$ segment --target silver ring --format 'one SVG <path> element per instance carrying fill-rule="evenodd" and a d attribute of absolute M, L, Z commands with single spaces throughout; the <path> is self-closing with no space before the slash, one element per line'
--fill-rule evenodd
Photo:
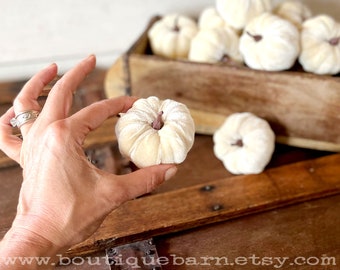
<path fill-rule="evenodd" d="M 29 110 L 21 112 L 20 113 L 10 120 L 10 124 L 14 127 L 18 127 L 19 128 L 26 123 L 34 120 L 38 117 L 39 113 L 38 111 L 32 110 Z"/>

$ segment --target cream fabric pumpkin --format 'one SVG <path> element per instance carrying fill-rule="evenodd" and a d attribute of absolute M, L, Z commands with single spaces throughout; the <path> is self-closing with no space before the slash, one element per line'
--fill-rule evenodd
<path fill-rule="evenodd" d="M 269 162 L 270 161 L 275 148 L 275 135 L 268 123 L 263 119 L 260 118 L 249 112 L 245 112 L 241 113 L 235 113 L 226 118 L 225 122 L 222 125 L 213 135 L 214 148 L 214 152 L 217 158 L 221 160 L 228 171 L 234 174 L 254 174 L 261 173 Z"/>
<path fill-rule="evenodd" d="M 268 12 L 272 10 L 272 0 L 216 0 L 216 8 L 221 17 L 225 20 L 227 24 L 238 30 L 243 29 L 252 19 L 265 12 Z"/>
<path fill-rule="evenodd" d="M 209 8 L 205 8 L 201 13 L 198 20 L 198 25 L 200 29 L 208 29 L 226 27 L 230 27 L 222 18 L 218 13 L 215 7 L 207 7 Z"/>
<path fill-rule="evenodd" d="M 169 99 L 162 101 L 154 96 L 148 98 L 137 100 L 129 110 L 120 117 L 116 125 L 116 134 L 120 151 L 122 155 L 129 158 L 136 166 L 140 168 L 157 164 L 180 163 L 184 161 L 194 142 L 195 130 L 194 122 L 187 107 L 183 104 Z"/>
<path fill-rule="evenodd" d="M 305 71 L 323 75 L 332 75 L 340 73 L 340 24 L 331 17 L 326 15 L 320 15 L 304 22 L 301 34 L 301 47 L 302 45 L 301 53 L 299 57 L 299 61 Z"/>
<path fill-rule="evenodd" d="M 308 19 L 312 16 L 312 13 L 308 6 L 307 6 L 303 3 L 299 1 L 293 0 L 286 0 L 281 3 L 275 8 L 274 13 L 282 18 L 287 20 L 294 24 L 298 29 L 301 29 L 302 25 L 303 22 Z"/>
<path fill-rule="evenodd" d="M 275 71 L 279 71 L 288 69 L 292 67 L 298 58 L 300 51 L 300 34 L 296 27 L 290 22 L 270 13 L 264 13 L 252 20 L 246 27 L 240 39 L 240 50 L 246 64 L 251 68 L 260 70 Z"/>
<path fill-rule="evenodd" d="M 201 29 L 196 36 L 192 40 L 190 49 L 188 59 L 192 61 L 213 63 L 227 61 L 230 59 L 239 62 L 243 62 L 243 60 L 239 50 L 239 37 L 232 28 L 222 27 L 217 28 L 205 29 Z"/>
<path fill-rule="evenodd" d="M 198 28 L 197 23 L 192 19 L 186 16 L 177 14 L 170 14 L 172 15 L 167 15 L 158 21 L 154 23 L 148 32 L 148 37 L 150 42 L 151 48 L 154 54 L 174 59 L 186 59 L 188 55 L 192 38 L 197 34 Z"/>

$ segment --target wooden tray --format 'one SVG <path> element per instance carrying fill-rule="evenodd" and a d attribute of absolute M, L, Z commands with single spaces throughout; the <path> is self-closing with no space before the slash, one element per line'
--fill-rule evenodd
<path fill-rule="evenodd" d="M 100 251 L 106 248 L 176 232 L 195 228 L 207 225 L 273 209 L 340 193 L 340 165 L 340 153 L 324 157 L 295 163 L 270 169 L 258 175 L 230 176 L 218 179 L 208 179 L 198 184 L 158 193 L 143 197 L 127 202 L 111 213 L 96 232 L 87 240 L 73 247 L 66 253 L 70 256 L 83 255 Z M 193 170 L 191 173 L 187 172 L 187 177 L 193 175 Z M 194 171 L 197 167 L 191 164 Z M 182 182 L 186 178 L 182 176 Z"/>
<path fill-rule="evenodd" d="M 277 142 L 295 146 L 323 150 L 340 151 L 340 76 L 322 76 L 304 72 L 296 65 L 294 70 L 279 72 L 256 71 L 243 66 L 231 63 L 215 64 L 196 63 L 183 60 L 171 60 L 156 56 L 151 54 L 147 34 L 148 30 L 159 17 L 154 17 L 147 28 L 127 52 L 121 56 L 108 72 L 105 81 L 105 92 L 108 97 L 113 97 L 121 95 L 133 95 L 144 97 L 155 95 L 162 99 L 169 98 L 182 102 L 188 106 L 195 120 L 197 133 L 211 135 L 222 123 L 227 115 L 235 112 L 250 111 L 267 120 L 271 125 L 277 136 Z"/>
<path fill-rule="evenodd" d="M 167 241 L 176 232 L 191 234 L 195 227 L 196 236 L 188 238 L 197 240 L 199 229 L 212 228 L 211 237 L 220 239 L 222 226 L 225 235 L 230 235 L 231 219 L 242 220 L 256 216 L 261 212 L 318 198 L 330 196 L 329 204 L 323 203 L 324 208 L 317 207 L 310 213 L 311 203 L 305 211 L 305 215 L 323 217 L 321 213 L 327 212 L 327 225 L 316 221 L 315 226 L 309 228 L 309 236 L 323 253 L 329 246 L 336 253 L 338 234 L 333 223 L 338 220 L 329 215 L 330 208 L 337 218 L 336 198 L 332 200 L 331 195 L 340 194 L 340 155 L 326 152 L 291 147 L 277 144 L 272 160 L 263 173 L 258 175 L 234 176 L 225 170 L 222 163 L 214 157 L 211 136 L 197 134 L 194 145 L 186 160 L 178 166 L 178 172 L 175 177 L 161 186 L 153 193 L 128 202 L 110 214 L 95 234 L 85 241 L 71 248 L 65 256 L 78 256 L 102 251 L 106 248 L 141 239 L 158 236 L 158 240 Z M 108 120 L 97 130 L 89 135 L 84 145 L 85 150 L 98 168 L 117 174 L 129 173 L 129 163 L 120 156 L 113 130 L 117 117 Z M 20 167 L 6 165 L 7 160 L 0 169 L 0 239 L 11 226 L 16 211 L 19 191 L 22 183 L 22 172 Z M 72 111 L 76 111 L 103 98 L 102 81 L 104 70 L 90 75 L 85 83 L 81 85 L 75 95 Z M 310 250 L 315 247 L 301 243 L 296 243 L 293 238 L 297 224 L 291 224 L 300 216 L 294 212 L 294 218 L 281 216 L 282 224 L 286 226 L 285 235 L 293 245 L 306 247 Z M 0 96 L 0 109 L 4 111 L 11 106 L 11 102 L 19 89 L 15 86 L 0 84 L 0 92 L 11 94 Z M 236 233 L 236 243 L 241 241 L 245 246 L 252 243 L 244 233 L 241 239 Z M 328 236 L 327 245 L 320 246 L 319 239 L 325 230 Z M 212 246 L 223 251 L 223 255 L 227 254 L 226 241 Z M 202 254 L 208 252 L 205 239 L 204 244 L 200 245 Z M 191 256 L 190 250 L 197 244 L 187 241 L 190 248 L 185 254 Z M 169 254 L 172 248 L 166 245 L 158 245 Z M 262 248 L 264 253 L 274 248 L 270 245 Z M 245 247 L 236 245 L 230 249 L 236 250 Z M 251 232 L 252 228 L 243 226 L 243 230 Z M 270 220 L 260 216 L 259 220 Z M 217 224 L 220 230 L 214 232 Z M 306 240 L 299 234 L 298 239 Z M 282 252 L 282 245 L 277 248 Z M 177 267 L 171 267 L 167 269 L 177 269 Z M 321 233 L 316 229 L 321 228 Z"/>

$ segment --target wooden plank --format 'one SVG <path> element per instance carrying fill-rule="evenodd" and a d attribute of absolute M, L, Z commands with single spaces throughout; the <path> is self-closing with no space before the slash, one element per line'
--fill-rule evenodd
<path fill-rule="evenodd" d="M 193 146 L 186 159 L 182 164 L 178 165 L 178 171 L 175 177 L 160 186 L 153 194 L 164 193 L 196 185 L 202 185 L 211 181 L 211 179 L 225 179 L 229 177 L 234 177 L 224 167 L 222 163 L 214 156 L 212 140 L 210 136 L 197 135 Z M 22 171 L 19 165 L 0 169 L 0 206 L 0 239 L 6 230 L 10 227 L 16 211 L 18 196 L 22 180 Z M 122 159 L 118 149 L 118 145 L 116 143 L 112 144 L 87 148 L 86 152 L 92 158 L 99 161 L 94 164 L 101 169 L 117 174 L 125 174 L 131 171 L 129 163 L 126 159 Z M 318 158 L 322 156 L 329 155 L 329 153 L 325 152 L 295 148 L 284 145 L 277 145 L 271 161 L 267 168 L 273 168 L 305 160 Z M 107 148 L 111 149 L 112 154 L 112 158 L 107 153 Z"/>
<path fill-rule="evenodd" d="M 12 102 L 16 96 L 19 92 L 22 87 L 25 83 L 25 81 L 21 81 L 17 82 L 2 82 L 0 85 L 0 93 L 1 91 L 0 100 L 0 105 L 12 103 Z"/>
<path fill-rule="evenodd" d="M 152 56 L 132 54 L 129 59 L 132 95 L 144 97 L 155 95 L 162 99 L 170 98 L 185 103 L 193 112 L 199 133 L 212 134 L 229 114 L 236 112 L 249 111 L 269 121 L 277 136 L 302 139 L 325 142 L 338 146 L 340 142 L 340 126 L 333 124 L 340 121 L 340 117 L 337 113 L 340 109 L 340 77 L 321 76 L 300 72 L 289 71 L 285 72 L 265 72 L 227 65 L 199 64 L 186 61 L 174 61 Z M 298 143 L 302 147 L 307 147 L 301 139 Z M 307 146 L 313 148 L 313 144 Z"/>
<path fill-rule="evenodd" d="M 109 215 L 95 234 L 85 241 L 75 246 L 66 253 L 70 256 L 84 254 L 101 250 L 107 247 L 135 241 L 141 239 L 188 229 L 263 211 L 325 196 L 340 193 L 340 153 L 312 160 L 300 162 L 267 170 L 263 174 L 239 176 L 210 181 L 203 185 L 197 185 L 168 192 L 143 197 L 127 202 Z"/>
<path fill-rule="evenodd" d="M 155 242 L 159 256 L 169 257 L 169 264 L 163 265 L 161 270 L 234 269 L 274 269 L 297 270 L 332 270 L 339 269 L 340 253 L 340 195 L 336 195 L 325 198 L 306 202 L 291 206 L 264 212 L 225 222 L 210 225 L 187 231 L 155 238 Z M 294 259 L 301 256 L 305 258 L 320 258 L 329 257 L 330 261 L 321 266 L 301 265 L 294 264 Z M 172 260 L 171 253 L 178 257 L 193 258 L 202 263 L 201 256 L 213 258 L 206 266 L 184 264 L 180 265 L 178 260 Z M 265 266 L 262 259 L 272 256 L 280 256 L 280 258 L 289 258 L 281 267 Z M 237 267 L 234 259 L 241 256 L 249 258 L 253 255 L 257 257 L 256 264 L 250 261 L 245 265 Z M 217 258 L 222 258 L 219 266 Z M 228 257 L 228 262 L 222 259 Z"/>
<path fill-rule="evenodd" d="M 122 96 L 128 94 L 130 90 L 129 89 L 129 72 L 127 69 L 128 67 L 126 58 L 129 57 L 125 54 L 118 58 L 112 67 L 108 70 L 105 81 L 105 93 L 106 97 L 111 98 Z"/>

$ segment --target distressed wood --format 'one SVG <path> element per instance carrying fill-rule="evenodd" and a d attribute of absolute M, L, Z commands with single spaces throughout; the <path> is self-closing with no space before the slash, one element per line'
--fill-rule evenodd
<path fill-rule="evenodd" d="M 7 103 L 11 103 L 16 96 L 17 95 L 24 84 L 26 82 L 22 81 L 18 81 L 20 82 L 5 82 L 1 83 L 1 92 L 0 105 L 6 104 Z"/>
<path fill-rule="evenodd" d="M 113 66 L 108 70 L 105 81 L 104 80 L 105 88 L 104 86 L 105 94 L 108 97 L 116 97 L 125 95 L 130 93 L 129 84 L 129 73 L 128 69 L 127 60 L 128 55 L 124 54 L 118 58 Z"/>
<path fill-rule="evenodd" d="M 340 153 L 317 159 L 292 164 L 268 170 L 261 174 L 255 175 L 238 176 L 213 180 L 202 185 L 197 185 L 173 191 L 140 198 L 127 202 L 109 215 L 95 234 L 86 241 L 74 247 L 68 251 L 68 256 L 98 251 L 107 247 L 147 238 L 153 236 L 162 235 L 197 227 L 259 212 L 317 198 L 340 193 Z"/>
<path fill-rule="evenodd" d="M 340 117 L 337 113 L 340 109 L 340 79 L 333 77 L 324 77 L 298 72 L 271 73 L 240 68 L 225 66 L 202 64 L 194 64 L 189 62 L 173 61 L 166 60 L 156 57 L 140 55 L 131 55 L 129 61 L 131 72 L 131 87 L 133 95 L 144 97 L 155 95 L 162 99 L 171 98 L 186 104 L 190 109 L 194 110 L 193 115 L 199 132 L 211 134 L 221 125 L 226 117 L 235 112 L 249 111 L 267 120 L 271 125 L 276 135 L 282 137 L 306 139 L 311 141 L 332 143 L 337 146 L 336 151 L 340 150 L 340 126 L 333 124 L 340 122 Z M 314 147 L 311 142 L 307 147 Z M 207 132 L 202 129 L 207 126 Z M 303 143 L 303 139 L 296 144 Z M 175 86 L 170 82 L 176 82 Z M 200 112 L 200 118 L 196 113 Z"/>
<path fill-rule="evenodd" d="M 304 270 L 334 270 L 339 269 L 340 255 L 340 195 L 306 202 L 291 206 L 265 212 L 194 229 L 156 238 L 155 241 L 159 256 L 169 258 L 169 263 L 162 266 L 162 270 L 233 269 L 254 269 L 258 270 L 265 269 Z M 297 265 L 293 262 L 298 256 L 306 259 L 314 257 L 324 261 L 323 265 L 312 266 L 307 264 Z M 181 264 L 180 258 L 187 260 L 193 259 L 203 264 L 201 257 L 211 258 L 205 265 Z M 270 265 L 264 265 L 264 258 L 271 258 L 275 256 L 286 257 L 285 263 L 274 262 Z M 244 257 L 248 259 L 245 265 L 235 266 L 235 259 L 239 257 Z M 250 257 L 256 257 L 256 261 L 252 262 Z M 173 257 L 180 257 L 177 261 Z"/>
<path fill-rule="evenodd" d="M 235 259 L 239 257 L 247 257 L 247 264 L 239 267 L 239 269 L 265 269 L 264 259 L 277 257 L 286 258 L 285 263 L 273 262 L 268 269 L 295 269 L 310 270 L 314 268 L 320 270 L 337 269 L 340 259 L 340 225 L 340 195 L 310 201 L 278 209 L 268 211 L 206 226 L 154 238 L 159 257 L 167 258 L 168 261 L 163 260 L 162 269 L 167 270 L 226 269 L 235 269 Z M 85 270 L 94 269 L 94 263 L 101 257 L 101 265 L 95 265 L 95 269 L 108 269 L 103 258 L 106 252 L 91 253 L 92 266 L 89 262 L 89 257 L 85 257 L 85 263 L 81 265 L 70 265 L 59 267 L 64 270 L 71 270 L 80 269 Z M 325 264 L 316 266 L 306 265 L 294 265 L 294 261 L 297 257 L 318 259 Z M 255 256 L 256 261 L 253 262 L 251 258 Z M 188 261 L 187 265 L 180 259 Z M 195 259 L 197 264 L 192 264 Z M 210 257 L 210 260 L 203 260 Z"/>
<path fill-rule="evenodd" d="M 339 195 L 311 201 L 311 197 L 303 197 L 303 188 L 307 192 L 314 188 L 315 196 L 325 196 L 331 194 L 331 186 L 336 186 L 336 193 L 338 188 L 336 174 L 339 174 L 336 164 L 338 160 L 331 158 L 320 163 L 320 159 L 303 162 L 303 172 L 296 170 L 299 163 L 291 167 L 291 172 L 287 172 L 281 176 L 279 183 L 285 186 L 285 190 L 290 193 L 286 197 L 282 194 L 287 203 L 295 203 L 287 198 L 298 193 L 305 203 L 279 209 L 280 204 L 273 205 L 274 210 L 251 215 L 252 211 L 265 211 L 265 207 L 256 209 L 256 205 L 250 204 L 249 212 L 244 212 L 242 218 L 235 219 L 230 212 L 228 217 L 227 208 L 222 209 L 223 219 L 231 219 L 224 222 L 211 223 L 207 226 L 195 227 L 203 223 L 193 224 L 192 228 L 173 234 L 162 234 L 156 239 L 162 256 L 173 254 L 180 256 L 210 255 L 215 256 L 231 255 L 236 256 L 259 253 L 258 255 L 292 256 L 304 254 L 319 255 L 325 254 L 330 255 L 339 254 L 337 247 L 331 243 L 338 243 L 337 210 L 335 206 L 339 201 Z M 206 203 L 225 202 L 223 190 L 228 185 L 245 197 L 244 205 L 252 199 L 272 199 L 273 195 L 261 193 L 250 197 L 249 189 L 255 184 L 249 178 L 239 177 L 234 178 L 230 173 L 225 170 L 221 162 L 215 158 L 212 149 L 212 136 L 196 135 L 195 143 L 185 162 L 179 165 L 179 171 L 173 179 L 165 183 L 152 194 L 138 199 L 129 203 L 143 202 L 146 198 L 152 204 L 152 196 L 162 196 L 157 198 L 166 198 L 172 194 L 179 194 L 187 189 L 191 192 L 196 192 L 194 198 L 204 198 Z M 5 234 L 15 216 L 17 199 L 22 179 L 20 166 L 0 168 L 0 238 Z M 122 161 L 115 143 L 101 146 L 110 136 L 113 127 L 109 123 L 102 135 L 98 134 L 91 139 L 88 143 L 87 153 L 100 161 L 104 155 L 107 162 L 96 164 L 102 168 L 117 174 L 127 173 L 128 169 L 127 164 Z M 296 148 L 278 144 L 266 173 L 270 173 L 284 165 L 331 154 L 330 153 Z M 75 97 L 75 111 L 103 97 L 101 90 L 102 85 L 103 73 L 93 74 L 97 79 L 88 80 L 78 91 Z M 144 218 L 154 213 L 160 218 L 168 217 L 167 213 L 173 215 L 176 211 L 163 199 L 157 201 L 156 208 L 146 211 Z M 120 230 L 116 233 L 119 237 L 115 244 L 135 239 L 143 236 L 138 234 L 125 238 L 121 233 L 131 226 L 137 227 L 137 223 L 126 224 L 127 220 L 123 218 Z M 198 194 L 197 189 L 212 183 L 218 183 L 217 188 L 210 193 Z M 125 216 L 130 215 L 129 220 L 141 221 L 142 213 L 127 212 Z M 101 249 L 106 243 L 109 238 L 102 242 L 96 242 L 95 238 L 90 238 L 94 248 Z M 72 265 L 60 269 L 93 269 L 93 266 L 79 265 Z M 106 227 L 100 229 L 99 233 L 104 233 L 116 232 L 105 220 Z M 236 194 L 231 194 L 227 203 L 233 208 L 237 202 Z M 169 264 L 165 269 L 191 269 Z M 270 174 L 260 178 L 267 181 L 269 187 Z M 151 224 L 138 224 L 142 230 Z M 183 201 L 189 200 L 186 194 L 178 200 Z M 203 209 L 204 219 L 210 212 Z M 132 205 L 126 204 L 123 209 L 131 209 Z M 199 205 L 194 202 L 193 209 L 198 209 Z M 295 187 L 291 185 L 293 180 L 298 181 Z M 9 104 L 3 103 L 0 108 L 5 108 Z M 153 220 L 160 222 L 157 217 L 153 217 L 149 222 Z M 167 227 L 163 229 L 170 232 L 172 228 Z M 99 151 L 95 155 L 91 154 L 93 150 Z M 219 220 L 218 216 L 213 218 L 214 222 Z M 90 250 L 78 254 L 87 254 Z M 309 171 L 314 166 L 315 171 Z M 174 221 L 171 215 L 170 223 Z M 116 117 L 109 120 L 115 121 Z M 240 214 L 236 210 L 235 215 Z M 273 176 L 276 180 L 278 175 Z M 154 234 L 155 230 L 149 233 Z M 259 179 L 257 175 L 254 179 Z M 228 191 L 226 195 L 232 193 Z M 191 210 L 190 206 L 187 212 Z"/>
<path fill-rule="evenodd" d="M 196 135 L 195 142 L 185 161 L 178 166 L 178 172 L 171 180 L 164 183 L 152 194 L 158 194 L 185 188 L 197 185 L 204 185 L 214 179 L 224 179 L 234 176 L 224 169 L 222 162 L 214 157 L 212 140 L 210 136 Z M 13 166 L 0 169 L 0 239 L 10 226 L 16 212 L 17 200 L 22 178 L 22 169 L 18 166 Z M 110 145 L 98 145 L 85 149 L 90 158 L 95 160 L 95 165 L 101 169 L 118 174 L 124 174 L 131 171 L 127 160 L 122 158 L 119 152 L 117 143 Z M 325 152 L 295 148 L 284 145 L 277 145 L 273 156 L 268 168 L 273 168 L 309 159 L 313 159 L 330 154 Z M 107 153 L 110 148 L 112 157 Z"/>
<path fill-rule="evenodd" d="M 300 147 L 334 151 L 340 151 L 340 125 L 335 124 L 340 122 L 340 117 L 338 113 L 340 109 L 340 76 L 322 76 L 301 71 L 301 67 L 297 65 L 289 71 L 275 72 L 257 71 L 234 63 L 209 64 L 178 60 L 172 60 L 152 55 L 148 45 L 147 32 L 155 19 L 153 19 L 145 31 L 127 52 L 108 72 L 106 77 L 105 90 L 107 96 L 111 97 L 126 94 L 144 97 L 155 95 L 162 99 L 170 98 L 182 102 L 188 106 L 191 111 L 196 124 L 197 133 L 212 135 L 228 115 L 237 112 L 249 111 L 267 120 L 271 125 L 277 137 L 278 142 Z"/>

